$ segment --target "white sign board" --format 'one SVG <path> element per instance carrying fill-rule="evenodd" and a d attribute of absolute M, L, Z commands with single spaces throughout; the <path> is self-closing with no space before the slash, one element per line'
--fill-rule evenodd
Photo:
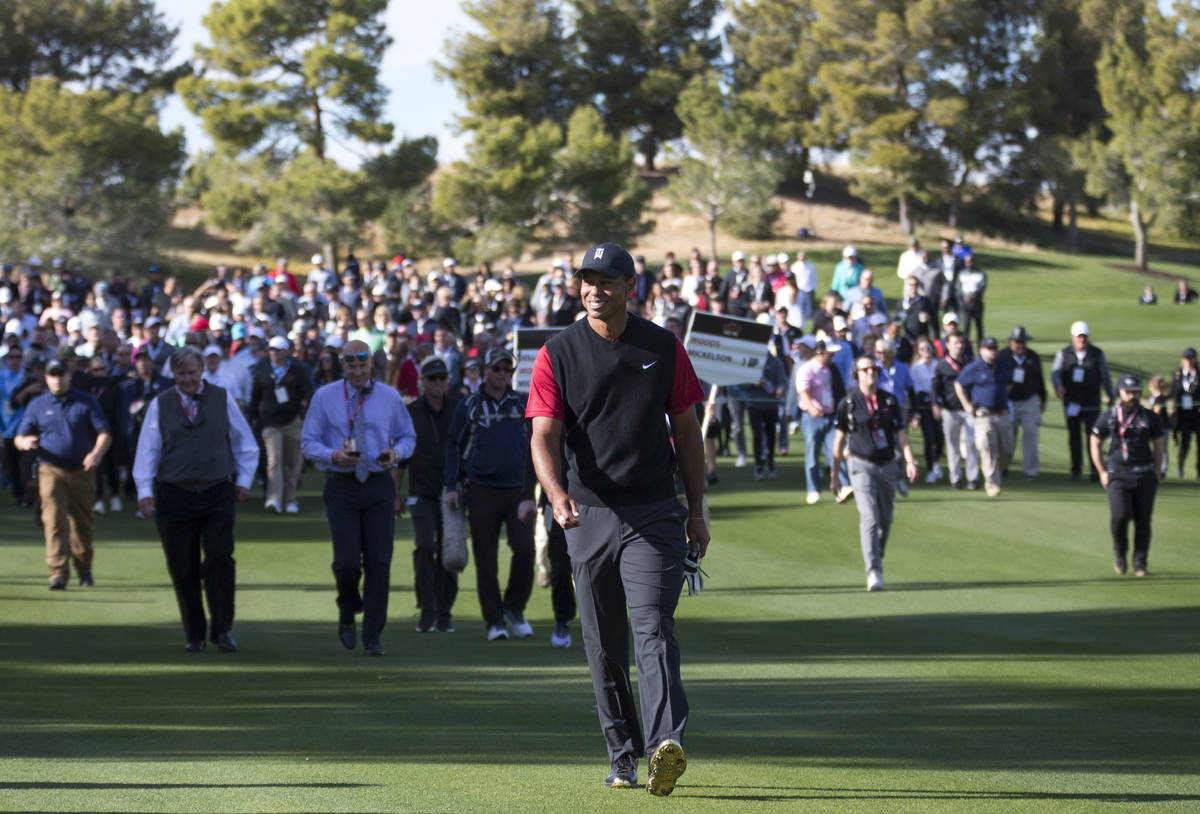
<path fill-rule="evenodd" d="M 564 329 L 560 327 L 553 328 L 518 328 L 514 333 L 514 343 L 515 366 L 513 381 L 513 389 L 527 393 L 535 360 L 540 350 L 550 338 Z"/>
<path fill-rule="evenodd" d="M 773 330 L 771 325 L 729 316 L 693 311 L 690 316 L 684 344 L 697 375 L 701 380 L 711 385 L 738 385 L 758 382 L 761 376 Z"/>

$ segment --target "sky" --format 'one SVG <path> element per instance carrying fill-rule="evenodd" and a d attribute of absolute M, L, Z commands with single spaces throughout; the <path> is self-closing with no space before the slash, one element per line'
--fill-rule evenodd
<path fill-rule="evenodd" d="M 394 42 L 387 52 L 379 75 L 390 93 L 384 119 L 395 124 L 396 138 L 434 135 L 439 142 L 438 160 L 443 163 L 463 158 L 468 138 L 453 134 L 453 121 L 464 109 L 452 85 L 435 78 L 432 62 L 441 57 L 442 44 L 452 32 L 473 29 L 473 23 L 461 10 L 457 0 L 391 0 L 386 14 L 387 29 Z M 179 29 L 173 64 L 194 57 L 194 44 L 210 42 L 202 20 L 211 5 L 207 0 L 156 0 L 156 5 L 169 23 Z M 161 115 L 164 129 L 184 128 L 189 155 L 212 145 L 198 118 L 190 114 L 178 96 L 172 96 Z M 357 158 L 335 146 L 330 149 L 331 156 L 347 167 L 357 165 Z"/>

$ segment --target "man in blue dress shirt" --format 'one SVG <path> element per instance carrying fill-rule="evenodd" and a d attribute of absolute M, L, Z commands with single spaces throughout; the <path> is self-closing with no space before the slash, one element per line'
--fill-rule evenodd
<path fill-rule="evenodd" d="M 18 450 L 36 452 L 38 483 L 51 591 L 67 588 L 70 560 L 74 561 L 81 586 L 92 586 L 93 537 L 94 474 L 111 442 L 111 433 L 97 399 L 84 392 L 70 387 L 71 371 L 66 359 L 60 357 L 50 361 L 44 373 L 48 391 L 30 401 L 14 440 Z"/>
<path fill-rule="evenodd" d="M 986 337 L 980 342 L 979 357 L 964 367 L 955 383 L 955 390 L 969 414 L 974 415 L 974 439 L 986 485 L 988 497 L 996 497 L 1001 491 L 1001 473 L 1007 469 L 1013 452 L 1014 440 L 1009 408 L 1008 392 L 1012 381 L 1012 363 L 1007 359 L 997 359 L 997 340 L 993 337 Z"/>
<path fill-rule="evenodd" d="M 357 340 L 346 343 L 341 353 L 345 378 L 323 386 L 315 392 L 304 422 L 301 438 L 302 453 L 327 474 L 323 495 L 333 541 L 333 564 L 339 612 L 338 638 L 347 650 L 357 647 L 356 613 L 363 612 L 362 641 L 367 656 L 383 656 L 380 634 L 386 622 L 391 561 L 393 552 L 395 488 L 389 471 L 399 462 L 412 456 L 417 438 L 400 392 L 387 385 L 371 381 L 372 354 L 366 343 Z M 360 577 L 363 583 L 362 595 L 359 590 Z"/>

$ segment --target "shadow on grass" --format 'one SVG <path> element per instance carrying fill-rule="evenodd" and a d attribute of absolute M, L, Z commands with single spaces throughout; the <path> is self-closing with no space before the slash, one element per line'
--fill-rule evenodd
<path fill-rule="evenodd" d="M 786 765 L 982 770 L 1077 771 L 1140 774 L 1191 774 L 1200 762 L 1200 698 L 1191 687 L 1164 686 L 1138 671 L 1171 665 L 1166 657 L 1196 655 L 1200 610 L 1193 608 L 1035 613 L 957 613 L 883 617 L 729 622 L 686 618 L 678 621 L 691 714 L 688 748 L 710 759 L 740 760 L 755 754 Z M 406 628 L 385 630 L 386 658 L 370 659 L 338 648 L 332 624 L 274 621 L 238 623 L 239 654 L 184 654 L 173 627 L 9 625 L 0 628 L 0 718 L 6 722 L 0 757 L 21 759 L 186 761 L 287 758 L 338 761 L 505 763 L 554 748 L 556 762 L 590 765 L 604 759 L 582 649 L 552 650 L 544 638 L 493 644 L 469 633 L 418 635 Z"/>
<path fill-rule="evenodd" d="M 850 799 L 873 800 L 1004 801 L 1087 802 L 1114 803 L 1152 803 L 1200 801 L 1200 794 L 1077 793 L 989 790 L 879 789 L 800 787 L 795 788 L 697 785 L 680 787 L 678 796 L 690 798 L 755 802 L 776 802 L 806 800 L 845 800 Z M 714 794 L 694 793 L 710 789 Z M 725 789 L 740 793 L 722 794 Z"/>
<path fill-rule="evenodd" d="M 149 790 L 172 789 L 247 789 L 270 788 L 305 788 L 330 789 L 370 788 L 379 784 L 320 782 L 273 783 L 144 783 L 28 781 L 26 782 L 0 782 L 0 789 L 19 790 Z"/>

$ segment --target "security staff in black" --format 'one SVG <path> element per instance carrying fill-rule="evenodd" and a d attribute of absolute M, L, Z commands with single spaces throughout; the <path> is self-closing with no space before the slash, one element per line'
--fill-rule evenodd
<path fill-rule="evenodd" d="M 1091 431 L 1090 455 L 1109 497 L 1114 555 L 1114 571 L 1123 575 L 1127 571 L 1128 526 L 1131 519 L 1134 524 L 1133 566 L 1136 577 L 1145 577 L 1148 572 L 1147 559 L 1151 536 L 1151 516 L 1165 451 L 1165 429 L 1161 417 L 1140 405 L 1141 385 L 1137 376 L 1124 375 L 1119 382 L 1119 403 L 1098 417 Z M 1102 454 L 1102 441 L 1110 442 L 1107 455 Z"/>
<path fill-rule="evenodd" d="M 687 764 L 681 741 L 689 710 L 680 675 L 680 650 L 674 634 L 674 614 L 682 588 L 686 557 L 702 557 L 710 539 L 702 512 L 705 456 L 695 405 L 705 398 L 683 346 L 671 332 L 628 312 L 627 303 L 635 285 L 633 260 L 621 246 L 606 242 L 587 250 L 579 272 L 585 316 L 549 340 L 537 357 L 531 378 L 528 415 L 533 421 L 532 451 L 540 483 L 565 534 L 576 585 L 580 620 L 599 717 L 612 769 L 604 784 L 612 789 L 636 786 L 638 757 L 650 754 L 647 790 L 658 797 L 670 794 Z M 633 636 L 641 708 L 640 723 L 629 671 L 630 629 Z M 690 513 L 677 501 L 674 477 L 676 459 L 689 505 L 698 510 Z"/>
<path fill-rule="evenodd" d="M 1077 321 L 1071 325 L 1071 344 L 1057 352 L 1052 369 L 1052 380 L 1058 396 L 1063 401 L 1069 443 L 1071 480 L 1079 480 L 1082 471 L 1083 439 L 1091 430 L 1101 410 L 1101 388 L 1107 394 L 1109 405 L 1113 402 L 1114 393 L 1105 354 L 1090 342 L 1089 329 L 1085 322 Z M 1091 480 L 1098 480 L 1098 471 L 1093 466 Z"/>
<path fill-rule="evenodd" d="M 1196 466 L 1197 477 L 1200 478 L 1200 379 L 1197 368 L 1197 351 L 1190 347 L 1182 352 L 1181 366 L 1174 373 L 1169 397 L 1174 405 L 1174 412 L 1171 418 L 1173 433 L 1178 442 L 1178 451 L 1176 462 L 1178 476 L 1182 478 L 1184 470 L 1184 461 L 1189 451 L 1191 438 L 1195 435 L 1197 443 Z"/>
<path fill-rule="evenodd" d="M 446 449 L 451 420 L 459 402 L 458 397 L 450 393 L 448 368 L 440 358 L 432 355 L 424 360 L 420 370 L 421 396 L 407 405 L 416 435 L 416 445 L 413 455 L 402 469 L 397 470 L 398 494 L 404 494 L 400 485 L 405 469 L 410 474 L 407 507 L 411 513 L 414 539 L 413 563 L 416 598 L 421 613 L 416 628 L 418 632 L 453 632 L 452 609 L 458 590 L 458 575 L 442 566 L 441 557 L 443 533 L 440 499 L 442 492 Z"/>

